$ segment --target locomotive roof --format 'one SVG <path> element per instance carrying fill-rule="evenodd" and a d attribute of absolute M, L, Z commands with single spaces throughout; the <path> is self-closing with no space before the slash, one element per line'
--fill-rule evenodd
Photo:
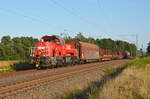
<path fill-rule="evenodd" d="M 61 39 L 64 39 L 57 35 L 48 36 L 46 35 L 41 38 L 50 37 Z"/>
<path fill-rule="evenodd" d="M 99 48 L 99 46 L 98 45 L 85 42 L 83 42 L 76 40 L 71 40 L 67 43 L 75 43 L 81 45 L 90 46 L 88 47 L 92 46 L 90 47 L 95 47 Z"/>

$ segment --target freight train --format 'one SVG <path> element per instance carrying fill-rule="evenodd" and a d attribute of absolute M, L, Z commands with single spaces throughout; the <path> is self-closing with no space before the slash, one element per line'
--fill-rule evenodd
<path fill-rule="evenodd" d="M 41 38 L 39 42 L 36 43 L 35 47 L 31 48 L 30 53 L 31 53 L 30 56 L 29 63 L 34 65 L 37 69 L 41 69 L 39 68 L 47 66 L 55 67 L 67 65 L 72 64 L 81 64 L 91 62 L 101 61 L 105 60 L 120 59 L 124 58 L 124 53 L 120 51 L 119 52 L 115 52 L 111 50 L 107 50 L 99 48 L 97 45 L 88 43 L 82 42 L 75 40 L 70 40 L 70 41 L 66 43 L 65 40 L 57 36 L 45 36 Z"/>

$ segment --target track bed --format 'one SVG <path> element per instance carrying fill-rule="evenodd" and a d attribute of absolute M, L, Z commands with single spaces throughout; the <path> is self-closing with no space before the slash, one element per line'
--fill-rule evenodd
<path fill-rule="evenodd" d="M 89 83 L 93 80 L 94 82 L 94 79 L 100 78 L 100 75 L 102 75 L 105 67 L 111 67 L 125 64 L 126 63 L 131 60 L 112 60 L 114 61 L 109 61 L 94 63 L 80 65 L 64 67 L 60 68 L 49 69 L 43 70 L 32 70 L 19 72 L 0 75 L 0 95 L 1 97 L 10 98 L 21 98 L 26 97 L 31 98 L 31 97 L 35 98 L 39 98 L 39 94 L 36 94 L 39 92 L 40 96 L 44 96 L 55 97 L 54 93 L 59 93 L 59 94 L 65 91 L 70 88 L 71 88 L 72 84 L 76 85 L 78 82 L 80 85 L 80 82 L 87 82 L 86 80 L 87 78 L 90 82 L 87 83 Z M 47 90 L 45 93 L 44 89 Z M 97 76 L 96 77 L 97 74 L 101 74 Z M 41 94 L 40 92 L 44 92 L 42 93 Z M 32 95 L 30 94 L 33 93 Z M 47 92 L 47 96 L 46 94 Z"/>

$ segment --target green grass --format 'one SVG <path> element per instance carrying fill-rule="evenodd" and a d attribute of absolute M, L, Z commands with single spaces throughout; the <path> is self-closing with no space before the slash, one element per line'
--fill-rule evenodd
<path fill-rule="evenodd" d="M 108 67 L 106 67 L 105 70 L 106 73 L 110 75 L 114 73 L 115 73 L 115 69 Z"/>
<path fill-rule="evenodd" d="M 128 63 L 125 67 L 128 67 L 118 76 L 114 79 L 106 82 L 104 86 L 102 86 L 102 88 L 100 92 L 99 97 L 101 99 L 133 99 L 150 99 L 150 67 L 150 57 L 146 58 L 138 59 Z"/>
<path fill-rule="evenodd" d="M 90 85 L 90 87 L 86 90 L 82 91 L 84 90 L 78 89 L 74 89 L 72 90 L 68 93 L 64 95 L 58 97 L 58 99 L 97 99 L 97 98 L 99 95 L 99 88 L 98 87 L 94 85 Z"/>
<path fill-rule="evenodd" d="M 99 98 L 99 88 L 95 86 L 94 85 L 91 89 L 91 90 L 88 94 L 88 99 L 97 99 L 98 96 Z"/>
<path fill-rule="evenodd" d="M 134 66 L 139 68 L 140 67 L 145 68 L 147 64 L 150 64 L 150 57 L 145 57 L 147 58 L 138 59 L 128 63 L 126 66 Z"/>
<path fill-rule="evenodd" d="M 72 90 L 68 93 L 64 95 L 58 97 L 58 99 L 75 99 L 80 96 L 79 95 L 81 92 L 81 90 L 79 89 L 74 89 Z"/>

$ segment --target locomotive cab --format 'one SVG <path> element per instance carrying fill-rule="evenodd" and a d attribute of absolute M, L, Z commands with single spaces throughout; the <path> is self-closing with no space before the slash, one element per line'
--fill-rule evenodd
<path fill-rule="evenodd" d="M 77 54 L 77 50 L 72 48 L 71 49 L 71 45 L 65 44 L 65 40 L 63 40 L 63 39 L 56 36 L 45 36 L 41 38 L 39 42 L 38 41 L 35 47 L 34 46 L 34 51 L 32 48 L 31 54 L 30 63 L 34 65 L 38 68 L 42 67 L 43 66 L 48 66 L 55 67 L 59 65 L 72 64 L 76 61 Z"/>

